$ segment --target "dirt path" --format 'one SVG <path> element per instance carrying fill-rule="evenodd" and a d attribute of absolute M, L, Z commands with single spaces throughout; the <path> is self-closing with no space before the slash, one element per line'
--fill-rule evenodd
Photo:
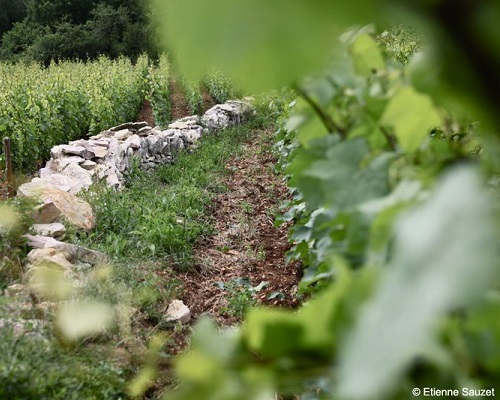
<path fill-rule="evenodd" d="M 248 143 L 243 156 L 230 161 L 226 167 L 233 172 L 227 179 L 228 192 L 220 195 L 213 204 L 215 223 L 215 234 L 197 246 L 195 252 L 196 265 L 194 270 L 180 276 L 184 284 L 184 293 L 183 300 L 190 306 L 194 319 L 206 314 L 213 316 L 221 324 L 232 324 L 240 320 L 244 306 L 260 303 L 293 308 L 299 304 L 296 297 L 298 276 L 294 265 L 285 265 L 285 253 L 290 247 L 287 238 L 287 226 L 275 227 L 273 221 L 279 206 L 288 196 L 286 185 L 280 177 L 274 173 L 275 158 L 269 150 L 273 135 L 271 131 L 255 131 L 256 136 Z M 258 291 L 249 289 L 260 285 L 263 287 Z"/>
<path fill-rule="evenodd" d="M 169 84 L 172 116 L 170 120 L 174 121 L 183 117 L 191 115 L 191 113 L 183 91 L 181 85 L 178 83 L 176 77 L 171 77 Z"/>
<path fill-rule="evenodd" d="M 154 117 L 152 105 L 150 101 L 148 100 L 144 100 L 144 101 L 137 117 L 136 120 L 138 122 L 146 121 L 147 122 L 149 126 L 154 127 L 156 126 L 154 119 Z"/>

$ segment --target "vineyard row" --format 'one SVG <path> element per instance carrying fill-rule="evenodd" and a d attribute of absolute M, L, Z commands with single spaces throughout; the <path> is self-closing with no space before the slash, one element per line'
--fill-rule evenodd
<path fill-rule="evenodd" d="M 155 122 L 160 126 L 167 126 L 171 119 L 171 107 L 169 87 L 170 65 L 166 56 L 162 56 L 154 66 L 144 55 L 134 65 L 129 59 L 123 58 L 113 61 L 104 57 L 92 62 L 61 62 L 45 68 L 38 65 L 0 64 L 0 84 L 3 90 L 0 94 L 0 140 L 7 136 L 12 138 L 13 160 L 15 169 L 27 172 L 32 171 L 49 156 L 51 148 L 55 145 L 95 134 L 112 126 L 128 121 L 135 120 L 144 101 L 149 100 L 152 105 Z M 210 72 L 204 80 L 205 85 L 217 102 L 225 102 L 234 92 L 228 81 L 218 73 Z M 183 80 L 183 86 L 190 110 L 193 114 L 200 111 L 202 102 L 201 90 L 199 84 Z M 0 153 L 0 166 L 3 165 L 4 155 Z"/>

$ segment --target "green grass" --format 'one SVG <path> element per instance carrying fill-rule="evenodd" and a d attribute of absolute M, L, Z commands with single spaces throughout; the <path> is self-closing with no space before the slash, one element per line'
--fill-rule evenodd
<path fill-rule="evenodd" d="M 215 196 L 226 189 L 222 182 L 225 175 L 230 173 L 225 166 L 228 159 L 241 153 L 243 141 L 249 137 L 252 128 L 246 126 L 227 130 L 217 135 L 206 136 L 192 154 L 180 153 L 174 166 L 164 166 L 147 173 L 137 168 L 132 169 L 125 188 L 119 192 L 99 186 L 85 196 L 96 212 L 97 226 L 91 233 L 71 232 L 68 241 L 102 251 L 113 257 L 113 267 L 101 267 L 89 272 L 88 284 L 78 297 L 94 299 L 112 305 L 123 305 L 135 310 L 130 332 L 122 332 L 118 326 L 100 337 L 64 347 L 50 331 L 43 332 L 39 340 L 24 336 L 16 337 L 8 326 L 0 329 L 0 398 L 21 399 L 125 399 L 127 384 L 131 377 L 132 367 L 120 367 L 110 359 L 114 347 L 104 344 L 111 339 L 115 346 L 128 340 L 125 335 L 132 334 L 138 341 L 146 341 L 151 332 L 170 328 L 163 318 L 166 305 L 181 292 L 180 282 L 175 279 L 174 268 L 190 268 L 192 260 L 192 249 L 197 240 L 212 231 L 211 202 Z M 0 318 L 8 316 L 4 308 L 0 302 Z M 101 347 L 103 354 L 96 354 Z"/>
<path fill-rule="evenodd" d="M 65 348 L 54 341 L 46 339 L 42 328 L 35 328 L 36 336 L 15 335 L 11 325 L 7 325 L 0 328 L 0 335 L 2 339 L 0 343 L 0 398 L 12 400 L 65 400 L 94 399 L 98 400 L 115 399 L 125 399 L 127 373 L 105 359 L 106 357 L 94 348 L 79 347 Z M 0 305 L 0 318 L 10 320 L 15 320 L 8 308 L 6 302 L 2 301 Z"/>
<path fill-rule="evenodd" d="M 240 151 L 238 144 L 248 137 L 250 132 L 249 127 L 240 127 L 230 129 L 218 135 L 205 137 L 193 154 L 181 153 L 173 166 L 167 165 L 148 173 L 135 169 L 129 176 L 126 188 L 120 192 L 101 187 L 86 196 L 96 213 L 97 226 L 90 234 L 76 233 L 72 240 L 101 251 L 120 260 L 163 260 L 178 261 L 188 259 L 195 241 L 212 232 L 211 219 L 208 209 L 214 196 L 225 190 L 221 178 L 228 173 L 225 167 L 226 161 Z"/>

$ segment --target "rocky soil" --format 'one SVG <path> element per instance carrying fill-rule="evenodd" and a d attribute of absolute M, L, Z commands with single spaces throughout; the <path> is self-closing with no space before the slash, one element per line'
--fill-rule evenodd
<path fill-rule="evenodd" d="M 270 150 L 270 143 L 273 137 L 272 132 L 262 130 L 246 145 L 244 154 L 228 163 L 227 168 L 232 172 L 225 181 L 230 191 L 219 196 L 213 204 L 213 215 L 215 219 L 215 234 L 200 243 L 195 249 L 196 265 L 195 269 L 180 276 L 184 284 L 184 300 L 190 307 L 194 318 L 207 314 L 223 324 L 231 324 L 239 321 L 239 317 L 231 307 L 245 305 L 245 293 L 251 292 L 256 303 L 293 308 L 298 305 L 297 295 L 298 273 L 294 264 L 285 265 L 285 253 L 290 247 L 287 238 L 287 226 L 274 227 L 274 217 L 283 201 L 288 198 L 288 191 L 282 178 L 274 172 L 276 160 Z M 260 290 L 255 289 L 262 285 Z"/>

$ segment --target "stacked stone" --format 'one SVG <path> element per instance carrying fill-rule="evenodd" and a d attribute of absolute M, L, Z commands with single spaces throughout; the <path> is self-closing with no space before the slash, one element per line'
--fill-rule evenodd
<path fill-rule="evenodd" d="M 134 157 L 138 159 L 143 168 L 150 169 L 159 165 L 173 163 L 178 150 L 191 148 L 204 134 L 213 133 L 234 125 L 240 124 L 249 118 L 254 111 L 247 103 L 239 101 L 230 101 L 224 104 L 214 106 L 201 117 L 195 115 L 180 119 L 170 124 L 166 130 L 151 127 L 145 122 L 126 123 L 106 130 L 86 140 L 77 140 L 65 145 L 55 146 L 51 151 L 51 158 L 39 172 L 40 176 L 19 188 L 19 194 L 28 195 L 40 187 L 54 187 L 74 195 L 90 187 L 95 180 L 99 181 L 104 180 L 108 186 L 118 189 L 122 187 L 124 177 L 132 164 Z"/>

